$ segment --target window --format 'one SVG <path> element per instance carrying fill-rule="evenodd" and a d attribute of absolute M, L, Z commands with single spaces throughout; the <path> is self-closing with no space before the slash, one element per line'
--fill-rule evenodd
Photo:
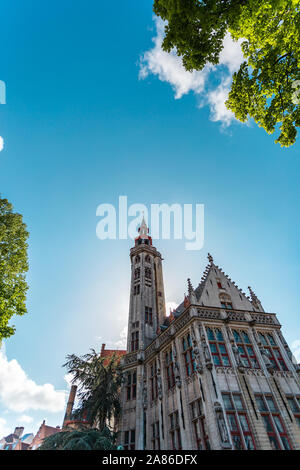
<path fill-rule="evenodd" d="M 140 292 L 140 285 L 138 284 L 136 285 L 134 285 L 134 289 L 133 293 L 134 295 L 138 295 Z"/>
<path fill-rule="evenodd" d="M 209 450 L 210 448 L 209 440 L 205 422 L 205 418 L 203 414 L 202 407 L 202 403 L 200 399 L 190 403 L 190 407 L 195 438 L 197 445 L 197 450 Z"/>
<path fill-rule="evenodd" d="M 248 368 L 256 368 L 256 369 L 260 368 L 259 364 L 256 357 L 254 350 L 249 337 L 247 333 L 245 331 L 241 331 L 233 330 L 233 334 L 242 360 L 244 366 Z"/>
<path fill-rule="evenodd" d="M 287 396 L 287 400 L 289 404 L 290 408 L 294 415 L 296 421 L 299 427 L 300 427 L 300 396 L 298 397 L 291 396 Z"/>
<path fill-rule="evenodd" d="M 158 390 L 157 371 L 157 365 L 155 360 L 150 367 L 150 384 L 151 396 L 151 400 L 154 401 L 158 396 Z"/>
<path fill-rule="evenodd" d="M 223 301 L 222 303 L 221 301 L 221 306 L 222 308 L 232 310 L 233 308 L 232 303 Z"/>
<path fill-rule="evenodd" d="M 193 351 L 191 338 L 189 333 L 187 336 L 183 338 L 182 342 L 183 352 L 185 364 L 186 372 L 187 376 L 190 376 L 196 369 L 196 364 Z"/>
<path fill-rule="evenodd" d="M 168 389 L 171 389 L 175 384 L 174 366 L 172 350 L 169 350 L 165 355 L 166 373 L 167 379 Z"/>
<path fill-rule="evenodd" d="M 221 282 L 219 280 L 217 283 L 218 288 L 220 289 L 224 289 Z"/>
<path fill-rule="evenodd" d="M 135 399 L 136 397 L 136 386 L 137 380 L 136 371 L 135 371 L 127 374 L 126 391 L 126 399 L 128 400 Z"/>
<path fill-rule="evenodd" d="M 125 450 L 135 450 L 135 428 L 134 430 L 126 431 L 124 433 L 124 446 L 123 446 Z"/>
<path fill-rule="evenodd" d="M 140 257 L 138 254 L 135 259 L 135 263 L 137 264 L 140 263 Z"/>
<path fill-rule="evenodd" d="M 267 433 L 270 441 L 271 446 L 273 450 L 291 450 L 292 448 L 286 431 L 277 406 L 272 396 L 273 395 L 255 395 L 257 405 L 262 417 L 265 427 Z"/>
<path fill-rule="evenodd" d="M 134 278 L 135 280 L 140 278 L 140 267 L 139 267 L 135 269 L 134 272 Z"/>
<path fill-rule="evenodd" d="M 152 444 L 152 449 L 155 450 L 160 450 L 160 436 L 159 427 L 159 423 L 158 421 L 152 424 L 152 440 L 151 438 Z"/>
<path fill-rule="evenodd" d="M 178 411 L 176 411 L 170 415 L 170 434 L 172 446 L 173 451 L 174 450 L 181 450 L 182 448 L 181 435 L 180 431 L 179 418 Z"/>
<path fill-rule="evenodd" d="M 216 366 L 223 366 L 227 367 L 231 365 L 226 347 L 223 335 L 220 329 L 216 328 L 214 329 L 206 327 L 206 328 L 210 349 L 215 367 Z"/>
<path fill-rule="evenodd" d="M 150 307 L 145 307 L 145 323 L 151 325 L 153 325 L 152 312 L 152 308 Z"/>
<path fill-rule="evenodd" d="M 152 275 L 151 268 L 147 267 L 145 269 L 145 278 L 147 279 L 151 279 L 152 277 Z"/>
<path fill-rule="evenodd" d="M 274 368 L 274 369 L 278 370 L 287 371 L 288 369 L 281 354 L 279 347 L 277 346 L 272 334 L 268 333 L 266 334 L 258 333 L 259 338 L 264 347 L 269 358 Z"/>
<path fill-rule="evenodd" d="M 146 255 L 145 258 L 145 262 L 147 263 L 151 263 L 151 260 L 149 255 Z"/>
<path fill-rule="evenodd" d="M 219 297 L 221 305 L 222 308 L 232 310 L 233 308 L 233 307 L 230 295 L 229 295 L 226 293 L 220 293 Z"/>
<path fill-rule="evenodd" d="M 235 450 L 255 450 L 255 446 L 252 431 L 251 431 L 247 414 L 245 410 L 242 398 L 240 394 L 236 393 L 231 394 L 227 393 L 223 393 L 222 396 L 226 412 L 227 419 L 232 439 L 233 445 Z"/>
<path fill-rule="evenodd" d="M 132 331 L 131 338 L 131 352 L 139 349 L 139 332 L 137 331 L 133 332 Z"/>

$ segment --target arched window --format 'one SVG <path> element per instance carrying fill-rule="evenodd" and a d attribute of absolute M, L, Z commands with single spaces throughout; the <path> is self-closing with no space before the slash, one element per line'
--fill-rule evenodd
<path fill-rule="evenodd" d="M 135 269 L 134 274 L 134 279 L 139 279 L 140 277 L 140 267 L 139 267 Z"/>
<path fill-rule="evenodd" d="M 219 328 L 207 328 L 206 329 L 211 353 L 215 366 L 223 366 L 227 367 L 231 365 L 226 347 L 224 338 L 222 332 Z"/>
<path fill-rule="evenodd" d="M 147 263 L 151 263 L 151 259 L 149 255 L 146 255 L 145 258 L 145 262 Z"/>
<path fill-rule="evenodd" d="M 140 263 L 140 257 L 138 254 L 135 259 L 135 263 L 137 264 Z"/>
<path fill-rule="evenodd" d="M 152 275 L 151 274 L 151 269 L 147 267 L 145 269 L 145 278 L 147 279 L 151 279 Z"/>
<path fill-rule="evenodd" d="M 231 302 L 231 297 L 229 295 L 225 293 L 221 293 L 219 296 L 220 301 L 221 305 L 221 307 L 227 309 L 231 310 L 233 309 L 232 300 Z"/>

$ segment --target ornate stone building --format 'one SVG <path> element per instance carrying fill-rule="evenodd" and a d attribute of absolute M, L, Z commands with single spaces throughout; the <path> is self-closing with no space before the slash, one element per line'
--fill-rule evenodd
<path fill-rule="evenodd" d="M 249 297 L 215 264 L 212 256 L 208 255 L 209 262 L 199 285 L 195 290 L 188 279 L 188 292 L 182 304 L 167 317 L 165 310 L 165 301 L 161 254 L 154 247 L 144 219 L 134 246 L 130 251 L 131 265 L 131 285 L 128 330 L 127 354 L 120 359 L 125 376 L 121 394 L 123 412 L 119 424 L 120 435 L 119 442 L 127 449 L 204 449 L 300 449 L 300 370 L 281 332 L 281 326 L 275 314 L 265 312 L 260 301 L 251 289 Z"/>

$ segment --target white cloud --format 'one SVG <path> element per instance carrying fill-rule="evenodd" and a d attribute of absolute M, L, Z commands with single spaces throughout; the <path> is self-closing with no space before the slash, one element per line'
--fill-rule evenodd
<path fill-rule="evenodd" d="M 172 311 L 178 307 L 178 303 L 177 303 L 173 301 L 169 301 L 167 302 L 166 303 L 166 315 L 169 316 L 170 312 L 171 311 Z"/>
<path fill-rule="evenodd" d="M 27 424 L 33 422 L 33 418 L 32 417 L 25 414 L 23 414 L 18 417 L 17 422 L 23 424 Z"/>
<path fill-rule="evenodd" d="M 217 88 L 208 92 L 207 97 L 210 108 L 211 113 L 210 117 L 212 121 L 221 121 L 223 126 L 229 126 L 234 117 L 233 113 L 229 110 L 227 108 L 225 104 L 229 94 L 231 81 L 230 77 L 225 77 L 222 81 Z"/>
<path fill-rule="evenodd" d="M 159 18 L 155 18 L 157 35 L 152 39 L 154 43 L 154 47 L 143 54 L 140 61 L 140 65 L 139 78 L 144 79 L 150 74 L 158 75 L 160 80 L 170 83 L 175 92 L 175 99 L 178 99 L 193 90 L 195 94 L 200 94 L 204 89 L 206 77 L 209 71 L 210 67 L 205 67 L 204 71 L 196 71 L 190 72 L 186 71 L 182 65 L 181 60 L 176 54 L 174 50 L 169 53 L 162 50 L 161 46 L 164 34 L 164 22 Z"/>
<path fill-rule="evenodd" d="M 10 434 L 14 430 L 9 429 L 7 425 L 7 421 L 3 418 L 0 417 L 0 440 L 4 437 Z"/>
<path fill-rule="evenodd" d="M 140 59 L 139 79 L 144 79 L 151 74 L 157 75 L 160 80 L 169 83 L 173 88 L 175 95 L 175 99 L 179 99 L 184 95 L 193 92 L 201 102 L 200 107 L 206 104 L 210 107 L 212 121 L 219 121 L 225 126 L 229 126 L 235 116 L 226 108 L 225 103 L 230 88 L 232 73 L 238 69 L 244 58 L 239 44 L 243 41 L 234 42 L 228 33 L 223 40 L 223 49 L 220 54 L 220 65 L 216 66 L 206 65 L 202 71 L 187 72 L 183 66 L 181 58 L 177 56 L 175 50 L 168 53 L 164 52 L 161 46 L 164 35 L 164 23 L 160 18 L 156 17 L 154 19 L 156 27 L 156 36 L 152 38 L 154 44 L 153 48 L 143 53 Z M 216 74 L 222 69 L 221 82 L 215 89 L 205 90 L 209 85 L 209 78 L 212 73 Z M 224 67 L 226 71 L 224 74 Z"/>
<path fill-rule="evenodd" d="M 300 362 L 300 340 L 296 340 L 291 344 L 291 348 L 292 352 L 296 359 L 299 364 Z"/>
<path fill-rule="evenodd" d="M 0 135 L 0 151 L 2 151 L 4 147 L 4 141 L 2 137 Z"/>
<path fill-rule="evenodd" d="M 125 350 L 127 346 L 127 334 L 128 328 L 126 324 L 120 332 L 119 337 L 116 341 L 108 341 L 105 343 L 107 349 L 111 349 L 109 348 L 120 350 Z"/>
<path fill-rule="evenodd" d="M 10 410 L 22 413 L 27 410 L 31 409 L 38 410 L 45 410 L 51 412 L 58 412 L 63 410 L 65 406 L 65 391 L 56 391 L 52 384 L 39 385 L 29 378 L 15 358 L 9 361 L 3 351 L 0 351 L 0 399 L 5 407 Z"/>

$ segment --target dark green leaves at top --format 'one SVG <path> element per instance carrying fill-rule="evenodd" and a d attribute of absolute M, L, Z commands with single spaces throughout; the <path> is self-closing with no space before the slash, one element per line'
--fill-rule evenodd
<path fill-rule="evenodd" d="M 300 96 L 295 91 L 295 87 L 300 79 L 300 0 L 154 0 L 154 12 L 167 22 L 163 47 L 167 52 L 174 48 L 181 57 L 186 70 L 201 70 L 207 63 L 218 64 L 223 40 L 227 32 L 233 39 L 243 41 L 242 48 L 245 60 L 238 72 L 234 74 L 232 86 L 226 106 L 233 112 L 238 120 L 245 122 L 250 116 L 271 135 L 279 126 L 281 132 L 276 141 L 282 146 L 287 147 L 295 143 L 300 120 L 299 109 Z"/>

